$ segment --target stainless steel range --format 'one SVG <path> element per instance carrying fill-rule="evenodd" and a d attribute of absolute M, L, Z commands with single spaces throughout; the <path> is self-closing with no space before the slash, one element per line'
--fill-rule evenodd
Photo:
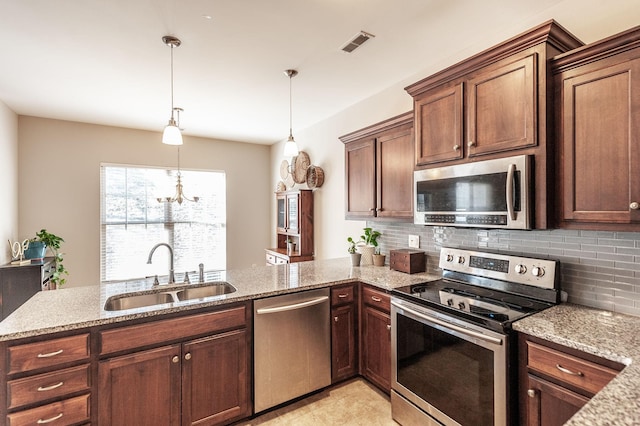
<path fill-rule="evenodd" d="M 500 425 L 517 424 L 516 396 L 517 358 L 517 343 L 511 327 L 513 321 L 552 306 L 560 301 L 559 279 L 559 263 L 555 261 L 452 248 L 441 248 L 439 265 L 443 272 L 440 280 L 399 288 L 392 290 L 392 388 L 391 397 L 393 418 L 402 425 Z"/>

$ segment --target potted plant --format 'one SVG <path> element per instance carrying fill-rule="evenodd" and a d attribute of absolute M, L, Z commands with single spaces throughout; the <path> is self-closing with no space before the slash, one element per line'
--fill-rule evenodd
<path fill-rule="evenodd" d="M 55 260 L 55 269 L 50 279 L 54 289 L 66 283 L 66 279 L 62 277 L 69 274 L 63 264 L 63 253 L 58 252 L 64 239 L 54 234 L 47 232 L 45 228 L 36 233 L 36 237 L 31 239 L 27 251 L 33 246 L 38 252 L 34 254 L 34 258 L 40 259 L 44 257 L 47 248 L 49 248 L 54 256 Z"/>
<path fill-rule="evenodd" d="M 363 228 L 364 234 L 360 237 L 362 245 L 359 245 L 358 251 L 362 254 L 361 263 L 363 265 L 373 265 L 373 255 L 378 245 L 377 239 L 382 235 L 379 231 L 377 231 L 370 227 L 365 227 L 367 228 Z"/>
<path fill-rule="evenodd" d="M 350 254 L 351 258 L 351 262 L 352 266 L 359 266 L 360 264 L 361 258 L 361 254 L 356 251 L 357 250 L 356 245 L 357 244 L 353 239 L 352 237 L 348 237 L 347 240 L 349 244 L 348 249 L 348 253 Z"/>
<path fill-rule="evenodd" d="M 379 247 L 375 247 L 375 252 L 372 256 L 373 264 L 376 266 L 384 266 L 385 264 L 385 255 L 380 253 L 380 249 Z"/>
<path fill-rule="evenodd" d="M 286 241 L 287 253 L 288 255 L 292 255 L 295 253 L 296 247 L 296 243 L 290 238 L 289 237 Z"/>

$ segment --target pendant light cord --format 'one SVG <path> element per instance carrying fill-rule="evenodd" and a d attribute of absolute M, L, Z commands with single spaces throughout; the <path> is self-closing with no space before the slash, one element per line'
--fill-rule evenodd
<path fill-rule="evenodd" d="M 171 60 L 171 74 L 170 72 L 171 78 L 171 119 L 173 122 L 174 118 L 174 89 L 173 85 L 174 85 L 173 81 L 174 77 L 173 64 L 173 54 L 174 46 L 173 42 L 170 46 L 171 50 L 171 56 L 170 54 Z"/>
<path fill-rule="evenodd" d="M 292 79 L 293 75 L 291 74 L 289 75 L 290 85 L 290 133 L 289 138 L 291 139 L 293 138 L 292 133 Z"/>

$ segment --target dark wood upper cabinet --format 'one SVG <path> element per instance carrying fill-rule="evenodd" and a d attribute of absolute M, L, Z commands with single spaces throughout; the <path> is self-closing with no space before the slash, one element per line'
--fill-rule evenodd
<path fill-rule="evenodd" d="M 341 137 L 341 141 L 345 143 L 345 219 L 390 219 L 411 221 L 413 217 L 413 176 L 414 154 L 413 129 L 413 113 L 409 112 Z"/>
<path fill-rule="evenodd" d="M 556 58 L 552 62 L 557 90 L 556 105 L 557 121 L 559 189 L 557 202 L 560 227 L 571 228 L 640 231 L 640 180 L 634 168 L 640 163 L 640 28 L 635 28 Z"/>
<path fill-rule="evenodd" d="M 544 229 L 552 225 L 554 210 L 554 173 L 552 80 L 547 63 L 550 58 L 584 44 L 552 20 L 411 85 L 405 89 L 414 98 L 415 166 L 418 169 L 470 162 L 519 154 L 534 155 L 535 197 L 535 228 Z"/>

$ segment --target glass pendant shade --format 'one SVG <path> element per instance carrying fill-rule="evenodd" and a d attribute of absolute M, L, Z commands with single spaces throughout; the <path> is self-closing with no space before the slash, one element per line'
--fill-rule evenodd
<path fill-rule="evenodd" d="M 284 156 L 287 157 L 291 157 L 296 156 L 299 154 L 299 150 L 297 144 L 291 135 L 284 146 Z"/>
<path fill-rule="evenodd" d="M 170 145 L 182 145 L 183 141 L 181 133 L 176 123 L 173 119 L 170 119 L 168 124 L 165 128 L 163 134 L 162 143 Z"/>

